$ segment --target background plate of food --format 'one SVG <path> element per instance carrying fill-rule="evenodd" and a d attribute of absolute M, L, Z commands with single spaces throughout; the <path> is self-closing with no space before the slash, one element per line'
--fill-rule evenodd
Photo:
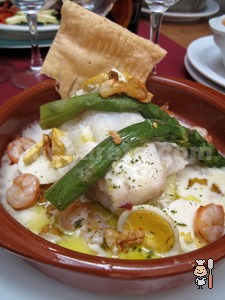
<path fill-rule="evenodd" d="M 20 49 L 31 48 L 31 44 L 29 40 L 20 40 L 4 39 L 0 39 L 0 49 Z M 53 39 L 46 39 L 42 40 L 39 40 L 39 46 L 40 48 L 44 47 L 48 47 L 52 45 Z"/>
<path fill-rule="evenodd" d="M 26 18 L 24 14 L 12 5 L 10 1 L 5 1 L 0 4 L 0 39 L 14 40 L 30 40 L 29 31 Z M 59 27 L 59 16 L 58 11 L 54 8 L 49 8 L 39 12 L 38 17 L 38 24 L 39 40 L 53 39 L 54 38 Z"/>
<path fill-rule="evenodd" d="M 0 39 L 13 40 L 25 40 L 29 41 L 30 39 L 28 26 L 24 25 L 16 25 L 0 24 Z M 39 38 L 41 40 L 45 40 L 52 39 L 54 38 L 59 27 L 59 26 L 60 25 L 57 24 L 53 25 L 42 25 L 38 26 Z"/>
<path fill-rule="evenodd" d="M 166 11 L 164 17 L 164 21 L 179 22 L 190 22 L 195 21 L 201 18 L 205 18 L 215 14 L 219 11 L 219 5 L 215 2 L 210 0 L 206 0 L 206 5 L 202 10 L 198 11 L 173 11 L 171 7 L 171 11 Z M 150 14 L 150 12 L 148 8 L 147 8 L 145 4 L 142 9 L 142 13 L 145 14 Z"/>

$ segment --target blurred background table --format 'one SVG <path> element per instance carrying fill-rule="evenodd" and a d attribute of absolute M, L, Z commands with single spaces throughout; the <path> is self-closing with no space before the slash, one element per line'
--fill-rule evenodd
<path fill-rule="evenodd" d="M 171 22 L 163 22 L 161 29 L 162 34 L 163 34 L 181 46 L 185 48 L 194 40 L 198 38 L 212 34 L 211 30 L 208 24 L 208 20 L 206 19 L 199 19 L 201 20 L 190 22 L 179 23 Z"/>

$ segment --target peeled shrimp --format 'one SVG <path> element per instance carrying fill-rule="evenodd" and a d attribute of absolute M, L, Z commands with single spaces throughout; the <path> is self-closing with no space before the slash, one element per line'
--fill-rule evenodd
<path fill-rule="evenodd" d="M 35 144 L 35 141 L 33 139 L 29 138 L 21 137 L 19 137 L 15 139 L 15 140 L 8 144 L 7 149 L 7 153 L 9 158 L 12 163 L 17 163 L 19 160 L 22 154 L 28 149 Z"/>
<path fill-rule="evenodd" d="M 58 221 L 62 228 L 66 230 L 74 230 L 74 228 L 79 227 L 81 227 L 86 221 L 87 220 L 90 209 L 88 203 L 82 202 L 78 200 L 78 201 L 73 202 L 68 208 L 58 214 Z"/>
<path fill-rule="evenodd" d="M 200 206 L 197 210 L 195 214 L 194 223 L 194 229 L 197 235 L 201 238 L 207 243 L 209 243 L 213 242 L 218 239 L 223 235 L 224 231 L 224 210 L 222 205 L 218 205 L 211 203 L 205 206 Z"/>
<path fill-rule="evenodd" d="M 99 214 L 93 211 L 92 211 L 91 207 L 88 203 L 78 200 L 73 203 L 65 210 L 59 213 L 57 217 L 58 221 L 62 228 L 66 230 L 70 230 L 79 229 L 79 233 L 81 237 L 83 237 L 85 241 L 89 244 L 94 244 L 99 245 L 103 244 L 104 232 L 107 225 L 105 219 Z"/>
<path fill-rule="evenodd" d="M 37 177 L 31 174 L 26 173 L 16 177 L 13 181 L 13 185 L 6 191 L 6 200 L 13 208 L 18 209 L 22 209 L 30 207 L 34 205 L 37 199 L 39 192 L 40 183 Z"/>

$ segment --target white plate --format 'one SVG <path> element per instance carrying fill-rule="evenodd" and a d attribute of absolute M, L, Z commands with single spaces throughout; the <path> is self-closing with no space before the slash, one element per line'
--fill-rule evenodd
<path fill-rule="evenodd" d="M 29 30 L 28 26 L 24 25 L 14 25 L 0 24 L 0 39 L 15 40 L 30 40 L 29 31 Z M 39 38 L 40 40 L 49 39 L 53 39 L 55 36 L 59 27 L 59 25 L 45 25 L 41 26 L 42 25 L 38 26 L 38 32 Z"/>
<path fill-rule="evenodd" d="M 204 17 L 208 17 L 213 15 L 217 13 L 218 12 L 220 8 L 218 4 L 215 2 L 211 0 L 207 0 L 207 4 L 206 9 L 200 12 L 192 13 L 171 12 L 165 12 L 163 19 L 163 20 L 167 21 L 178 22 L 189 22 L 197 20 Z M 144 7 L 142 8 L 142 12 L 146 14 L 150 14 L 150 10 L 148 8 Z"/>
<path fill-rule="evenodd" d="M 1 49 L 20 48 L 31 48 L 31 44 L 29 40 L 12 40 L 0 39 L 0 49 L 3 48 Z M 47 40 L 39 40 L 39 47 L 50 47 L 53 41 L 53 39 L 48 39 L 50 40 L 45 39 Z"/>
<path fill-rule="evenodd" d="M 187 71 L 196 82 L 197 80 L 197 82 L 212 88 L 224 94 L 225 94 L 225 90 L 224 88 L 220 86 L 208 79 L 196 70 L 191 64 L 187 56 L 187 54 L 184 59 L 184 61 L 185 67 Z"/>
<path fill-rule="evenodd" d="M 198 39 L 194 41 L 188 46 L 187 51 L 187 56 L 192 65 L 194 66 L 197 71 L 215 83 L 225 88 L 225 68 L 222 61 L 219 48 L 215 44 L 213 40 L 213 36 L 207 36 Z"/>
<path fill-rule="evenodd" d="M 1 268 L 0 277 L 0 300 L 31 300 L 60 300 L 64 299 L 69 300 L 136 300 L 137 298 L 140 300 L 151 300 L 157 298 L 157 300 L 179 299 L 186 300 L 194 299 L 199 300 L 210 300 L 214 299 L 219 300 L 224 300 L 225 288 L 224 280 L 225 268 L 225 262 L 215 269 L 212 270 L 213 280 L 213 289 L 208 289 L 206 284 L 202 290 L 199 290 L 195 284 L 195 277 L 193 274 L 193 282 L 182 287 L 172 290 L 155 294 L 141 295 L 106 295 L 97 293 L 93 293 L 73 288 L 48 277 L 35 269 L 16 256 L 9 253 L 2 249 L 0 249 L 0 264 Z"/>

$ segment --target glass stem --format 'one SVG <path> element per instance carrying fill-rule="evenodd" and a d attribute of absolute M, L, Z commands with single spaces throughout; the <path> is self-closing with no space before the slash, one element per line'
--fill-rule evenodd
<path fill-rule="evenodd" d="M 163 17 L 163 13 L 157 12 L 153 12 L 153 10 L 150 14 L 150 39 L 153 43 L 158 44 L 158 41 L 160 29 Z"/>
<path fill-rule="evenodd" d="M 29 27 L 31 39 L 31 63 L 30 67 L 32 71 L 40 71 L 40 70 L 42 66 L 43 62 L 38 44 L 38 39 L 37 20 L 37 13 L 27 13 L 27 15 L 26 15 Z"/>

